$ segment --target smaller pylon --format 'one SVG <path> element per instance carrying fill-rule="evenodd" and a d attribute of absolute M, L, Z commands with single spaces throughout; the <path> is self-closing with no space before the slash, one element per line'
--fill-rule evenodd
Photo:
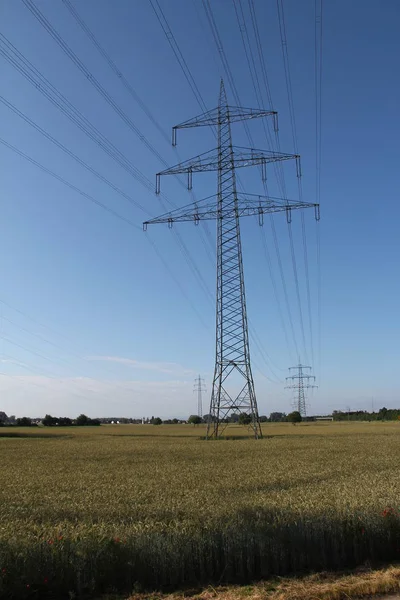
<path fill-rule="evenodd" d="M 312 369 L 308 366 L 302 365 L 299 359 L 299 364 L 295 367 L 290 367 L 288 371 L 297 370 L 297 374 L 286 377 L 286 381 L 290 380 L 295 382 L 285 388 L 286 389 L 291 389 L 295 390 L 294 408 L 299 412 L 302 417 L 305 417 L 307 413 L 307 408 L 305 390 L 318 387 L 318 386 L 309 384 L 309 380 L 311 379 L 315 382 L 315 377 L 311 375 L 305 374 L 303 370 Z"/>
<path fill-rule="evenodd" d="M 203 417 L 202 398 L 202 392 L 206 392 L 206 388 L 204 383 L 204 379 L 199 375 L 195 380 L 194 392 L 197 392 L 197 405 L 198 403 L 197 412 L 198 416 Z"/>

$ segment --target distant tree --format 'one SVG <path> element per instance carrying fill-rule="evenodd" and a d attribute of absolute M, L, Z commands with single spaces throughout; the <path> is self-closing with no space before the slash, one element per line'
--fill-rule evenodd
<path fill-rule="evenodd" d="M 387 415 L 388 411 L 389 410 L 385 407 L 382 407 L 379 411 L 378 415 L 378 419 L 381 420 L 386 420 Z"/>
<path fill-rule="evenodd" d="M 45 426 L 55 426 L 57 423 L 57 419 L 48 414 L 46 414 L 42 421 L 42 424 Z"/>
<path fill-rule="evenodd" d="M 287 417 L 287 421 L 290 422 L 295 425 L 295 424 L 300 422 L 303 420 L 299 411 L 294 411 L 290 413 L 289 413 Z"/>
<path fill-rule="evenodd" d="M 214 420 L 213 416 L 210 414 L 207 414 L 203 415 L 203 422 L 206 423 L 211 422 L 209 421 L 213 422 Z"/>
<path fill-rule="evenodd" d="M 6 413 L 2 411 L 0 411 L 0 423 L 4 423 L 8 422 L 8 417 Z"/>
<path fill-rule="evenodd" d="M 273 422 L 281 422 L 286 420 L 286 414 L 281 412 L 272 412 L 270 415 L 270 421 Z"/>
<path fill-rule="evenodd" d="M 260 415 L 259 418 L 260 422 L 263 423 L 268 422 L 268 417 L 265 415 Z"/>
<path fill-rule="evenodd" d="M 72 419 L 71 419 L 67 417 L 59 417 L 61 418 L 56 418 L 57 424 L 57 425 L 62 426 L 71 426 L 72 424 Z M 93 424 L 92 422 L 91 424 Z"/>
<path fill-rule="evenodd" d="M 179 422 L 180 421 L 176 418 L 173 418 L 172 420 L 172 424 L 178 424 Z"/>
<path fill-rule="evenodd" d="M 151 421 L 150 422 L 154 425 L 161 425 L 162 423 L 162 419 L 158 417 L 152 417 Z"/>
<path fill-rule="evenodd" d="M 240 415 L 236 413 L 233 413 L 229 416 L 228 421 L 229 422 L 234 423 L 238 423 L 239 421 L 239 417 Z"/>
<path fill-rule="evenodd" d="M 78 416 L 76 420 L 76 425 L 79 426 L 85 426 L 89 425 L 90 418 L 83 414 L 82 414 Z"/>
<path fill-rule="evenodd" d="M 239 416 L 238 421 L 240 425 L 248 425 L 251 423 L 251 419 L 252 420 L 250 415 L 246 413 L 241 413 Z"/>
<path fill-rule="evenodd" d="M 28 417 L 21 417 L 23 418 L 18 418 L 16 421 L 17 426 L 25 427 L 29 427 L 32 426 L 32 419 Z"/>
<path fill-rule="evenodd" d="M 188 423 L 191 424 L 195 425 L 199 425 L 202 421 L 201 417 L 197 415 L 190 415 L 189 420 L 188 418 Z"/>

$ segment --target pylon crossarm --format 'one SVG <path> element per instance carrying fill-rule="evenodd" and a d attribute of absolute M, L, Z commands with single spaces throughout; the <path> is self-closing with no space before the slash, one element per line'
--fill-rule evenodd
<path fill-rule="evenodd" d="M 172 130 L 172 144 L 174 147 L 177 143 L 177 130 L 180 129 L 207 126 L 219 126 L 221 117 L 217 107 L 186 121 L 174 126 Z M 274 122 L 274 130 L 278 131 L 277 113 L 278 112 L 264 109 L 255 109 L 232 106 L 228 106 L 230 122 L 236 122 L 251 119 L 273 116 Z"/>
<path fill-rule="evenodd" d="M 197 225 L 202 220 L 214 220 L 218 218 L 240 217 L 251 216 L 257 216 L 269 213 L 286 212 L 288 218 L 292 210 L 311 208 L 315 208 L 315 217 L 319 221 L 319 204 L 311 203 L 250 194 L 237 194 L 237 202 L 222 209 L 219 208 L 216 200 L 216 196 L 211 196 L 200 201 L 194 205 L 190 204 L 145 222 L 143 226 L 145 230 L 149 224 L 166 223 L 170 226 L 175 222 L 192 222 Z M 210 202 L 211 197 L 215 200 Z"/>
<path fill-rule="evenodd" d="M 187 160 L 179 163 L 160 172 L 155 176 L 158 177 L 164 175 L 173 175 L 186 173 L 190 170 L 194 172 L 213 170 L 213 166 L 218 160 L 218 152 L 216 148 L 203 153 Z"/>
<path fill-rule="evenodd" d="M 190 191 L 192 188 L 192 173 L 199 172 L 216 171 L 221 167 L 221 163 L 223 168 L 241 168 L 261 165 L 262 169 L 262 178 L 266 181 L 266 165 L 269 163 L 278 162 L 295 159 L 296 163 L 297 177 L 301 176 L 300 156 L 296 154 L 292 154 L 235 146 L 233 149 L 233 161 L 230 155 L 222 165 L 218 149 L 214 149 L 201 154 L 166 169 L 156 174 L 156 194 L 160 194 L 161 184 L 161 176 L 169 175 L 188 174 L 188 179 L 187 186 Z"/>

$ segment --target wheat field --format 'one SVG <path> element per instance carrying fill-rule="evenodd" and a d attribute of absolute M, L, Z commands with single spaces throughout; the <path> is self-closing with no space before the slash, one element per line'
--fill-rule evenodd
<path fill-rule="evenodd" d="M 336 569 L 393 560 L 400 556 L 400 522 L 398 514 L 400 491 L 400 423 L 344 423 L 264 424 L 264 440 L 248 440 L 246 428 L 231 425 L 227 432 L 232 439 L 205 442 L 203 426 L 110 425 L 93 428 L 0 428 L 0 597 L 19 598 L 53 594 L 61 598 L 104 592 L 178 588 L 211 583 L 243 583 L 273 576 Z"/>

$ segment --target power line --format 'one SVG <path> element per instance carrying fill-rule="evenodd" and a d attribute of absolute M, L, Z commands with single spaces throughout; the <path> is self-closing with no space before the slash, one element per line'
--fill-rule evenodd
<path fill-rule="evenodd" d="M 130 94 L 168 142 L 171 143 L 165 132 L 132 87 L 127 79 L 106 51 L 101 45 L 69 0 L 62 0 L 74 18 L 95 46 L 104 60 L 105 60 L 114 73 L 123 84 Z M 185 258 L 189 266 L 198 278 L 201 286 L 204 287 L 204 282 L 197 266 L 183 242 L 183 240 L 176 235 L 177 241 Z M 64 49 L 64 42 L 47 20 L 46 22 L 46 28 L 57 42 Z M 75 54 L 73 57 L 75 65 L 79 60 L 79 68 L 87 69 Z M 208 256 L 209 256 L 209 250 L 200 229 L 201 240 Z M 166 163 L 153 146 L 153 151 L 166 167 Z M 95 86 L 98 91 L 103 94 L 104 90 L 97 82 Z M 139 134 L 139 139 L 147 144 L 146 138 Z M 186 186 L 177 175 L 176 180 L 184 187 Z M 209 231 L 205 228 L 206 234 L 209 242 Z M 91 77 L 89 82 L 93 83 L 93 77 Z M 43 14 L 39 17 L 44 19 Z M 27 1 L 32 5 L 31 0 Z M 120 111 L 116 112 L 121 116 Z M 71 58 L 70 52 L 68 55 Z M 115 109 L 114 103 L 112 106 Z"/>
<path fill-rule="evenodd" d="M 158 249 L 155 243 L 148 234 L 148 231 L 146 236 L 150 244 L 165 268 L 185 298 L 188 302 L 198 318 L 202 325 L 207 329 L 209 329 L 208 323 L 207 325 L 201 315 L 194 304 L 186 293 L 179 280 L 174 274 L 170 268 L 162 253 Z"/>
<path fill-rule="evenodd" d="M 99 201 L 65 179 L 38 162 L 1 138 L 0 137 L 0 142 L 8 148 L 40 169 L 47 174 L 53 177 L 71 189 L 119 219 L 122 220 L 135 229 L 142 231 L 142 229 L 130 220 L 120 215 Z M 178 279 L 173 275 L 171 270 L 162 256 L 156 248 L 155 244 L 147 235 L 146 237 L 149 241 L 168 272 L 173 278 L 176 284 Z M 190 257 L 187 257 L 185 251 L 186 247 L 181 239 L 183 251 L 188 264 L 191 264 Z M 188 301 L 188 296 L 184 291 L 182 286 L 179 282 L 179 288 Z M 198 312 L 191 301 L 190 302 L 191 306 L 199 317 Z"/>
<path fill-rule="evenodd" d="M 294 108 L 292 85 L 290 73 L 288 49 L 284 11 L 283 0 L 276 0 L 277 6 L 279 26 L 282 52 L 287 93 L 291 126 L 292 135 L 295 153 L 298 153 L 297 135 L 297 131 Z"/>
<path fill-rule="evenodd" d="M 0 32 L 0 54 L 43 95 L 97 145 L 114 160 L 135 179 L 147 189 L 153 193 L 154 191 L 154 184 L 117 149 L 78 109 L 45 78 L 41 72 Z"/>
<path fill-rule="evenodd" d="M 41 335 L 21 326 L 2 314 L 1 319 L 9 323 L 19 330 L 44 342 L 56 348 L 60 349 L 64 352 L 81 360 L 85 360 L 84 358 L 70 351 L 65 351 L 60 345 L 53 342 Z M 59 365 L 57 361 L 44 354 L 35 347 L 33 349 L 25 344 L 25 346 L 15 341 L 4 335 L 3 331 L 0 336 L 2 340 L 12 344 L 36 356 L 54 364 Z M 38 322 L 29 316 L 1 300 L 0 301 L 2 304 L 8 306 L 17 312 L 30 319 L 36 322 Z M 19 363 L 20 365 L 34 372 L 39 372 L 37 368 L 33 369 L 26 363 Z M 68 365 L 75 365 L 64 358 L 58 357 L 58 360 Z M 112 387 L 118 387 L 124 391 L 128 391 L 123 387 L 116 383 L 112 383 Z M 85 392 L 88 392 L 96 394 L 98 393 L 91 389 L 86 389 Z M 40 372 L 49 373 L 48 371 L 41 368 Z M 43 327 L 47 327 L 41 324 L 39 324 Z"/>
<path fill-rule="evenodd" d="M 66 354 L 78 359 L 80 361 L 91 362 L 91 359 L 86 356 L 82 356 L 66 348 L 31 330 L 20 326 L 12 320 L 6 317 L 2 314 L 0 318 L 2 323 L 5 320 L 22 331 L 27 333 L 32 336 L 37 338 L 42 341 L 57 348 Z M 68 341 L 74 342 L 73 339 L 41 322 L 37 319 L 0 298 L 1 307 L 5 306 L 19 314 L 26 319 L 32 322 L 56 336 L 60 337 Z M 103 383 L 107 383 L 114 388 L 118 388 L 125 392 L 129 391 L 125 386 L 115 381 L 108 383 L 103 381 Z M 181 288 L 179 280 L 176 281 L 176 282 L 190 304 L 192 304 L 189 298 L 185 294 L 183 288 Z M 107 370 L 113 374 L 106 364 L 102 364 L 102 371 Z M 88 353 L 92 350 L 87 348 L 86 351 Z M 208 327 L 204 322 L 203 320 L 204 327 Z M 2 338 L 2 334 L 0 334 L 0 338 Z M 194 309 L 196 311 L 195 306 Z"/>
<path fill-rule="evenodd" d="M 316 140 L 316 198 L 319 203 L 320 198 L 321 184 L 321 169 L 322 147 L 321 139 L 322 121 L 322 53 L 323 31 L 323 24 L 322 20 L 323 16 L 323 0 L 315 0 L 315 62 L 314 66 L 315 74 L 315 118 Z"/>
<path fill-rule="evenodd" d="M 240 106 L 240 99 L 224 48 L 222 40 L 220 36 L 211 5 L 209 0 L 202 0 L 203 7 L 224 69 L 226 73 L 236 102 Z M 285 297 L 288 298 L 287 291 L 286 282 L 280 257 L 279 244 L 276 235 L 274 235 L 274 244 L 278 260 L 278 264 L 280 271 L 282 285 Z M 241 31 L 243 44 L 246 47 L 244 35 L 248 32 L 244 21 L 242 28 L 239 21 L 239 28 Z M 245 131 L 251 145 L 254 146 L 254 144 L 251 133 L 246 122 L 244 124 Z M 294 338 L 294 343 L 297 348 L 296 337 L 294 333 L 294 329 L 292 319 L 290 313 L 289 303 L 287 300 L 286 304 L 289 311 L 289 318 L 292 323 L 291 328 Z M 277 171 L 278 182 L 281 180 L 282 189 L 285 193 L 284 178 L 279 178 L 279 171 Z M 292 256 L 293 271 L 296 277 L 297 274 L 297 268 Z M 263 178 L 263 184 L 266 195 L 268 195 L 268 188 L 265 180 Z M 247 33 L 247 39 L 249 44 L 250 56 L 253 55 L 249 38 Z M 269 214 L 271 225 L 274 229 L 273 215 Z M 300 318 L 302 323 L 301 303 L 299 307 Z M 269 139 L 268 130 L 264 127 L 264 132 Z M 254 83 L 256 94 L 259 87 Z M 291 230 L 289 230 L 289 238 L 291 238 Z M 249 67 L 251 73 L 250 61 L 248 60 Z M 257 72 L 255 72 L 255 77 L 257 82 Z M 254 57 L 252 63 L 255 65 Z M 242 10 L 243 19 L 245 18 Z M 247 59 L 249 56 L 246 51 Z M 306 338 L 303 334 L 303 340 Z M 306 348 L 304 350 L 306 354 Z"/>
<path fill-rule="evenodd" d="M 0 33 L 0 52 L 13 67 L 17 70 L 66 116 L 73 122 L 91 139 L 98 145 L 112 158 L 148 190 L 154 193 L 154 184 L 139 170 L 106 138 L 44 77 L 28 59 L 22 55 L 4 35 Z M 191 256 L 181 237 L 178 243 L 188 265 L 199 285 L 204 288 L 204 282 L 198 274 L 199 270 L 194 260 Z M 161 196 L 168 203 L 173 205 L 163 193 Z M 206 295 L 210 295 L 207 290 Z"/>
<path fill-rule="evenodd" d="M 282 286 L 284 295 L 284 299 L 289 319 L 289 323 L 296 353 L 299 354 L 297 339 L 294 326 L 289 300 L 286 283 L 285 282 L 281 256 L 279 248 L 277 234 L 274 220 L 271 215 L 270 221 L 273 237 L 278 263 Z"/>
<path fill-rule="evenodd" d="M 148 190 L 154 193 L 154 184 L 113 145 L 77 108 L 50 83 L 36 67 L 0 32 L 0 53 L 4 58 L 57 108 L 79 128 L 84 133 L 125 170 Z M 170 205 L 175 206 L 163 193 L 162 197 Z"/>
<path fill-rule="evenodd" d="M 150 4 L 159 23 L 172 50 L 174 55 L 195 98 L 201 109 L 206 112 L 207 108 L 204 99 L 199 89 L 188 65 L 173 33 L 164 12 L 159 4 L 158 0 L 149 0 Z M 206 240 L 211 248 L 215 253 L 215 249 L 212 243 L 207 224 L 203 222 L 204 231 L 206 236 Z M 203 245 L 211 262 L 213 262 L 213 258 L 210 254 L 202 234 L 202 229 L 199 229 Z M 191 191 L 192 198 L 195 201 L 194 193 Z"/>
<path fill-rule="evenodd" d="M 89 165 L 41 127 L 2 96 L 0 96 L 0 101 L 12 111 L 37 131 L 55 145 L 72 158 L 87 170 L 117 193 L 148 215 L 152 214 L 146 208 L 129 195 L 119 188 L 103 175 Z"/>
<path fill-rule="evenodd" d="M 59 375 L 54 376 L 51 372 L 46 369 L 33 367 L 26 363 L 18 361 L 19 365 L 34 373 L 45 374 L 45 376 L 53 380 L 58 381 L 65 376 Z M 54 360 L 47 357 L 40 353 L 14 341 L 6 337 L 2 336 L 2 339 L 7 342 L 36 356 L 44 359 L 52 363 L 57 364 Z M 69 394 L 76 397 L 80 399 L 87 400 L 88 398 L 81 394 L 74 392 L 69 391 Z M 85 390 L 93 393 L 95 392 L 92 390 Z M 3 356 L 9 356 L 7 355 L 3 353 Z"/>
<path fill-rule="evenodd" d="M 119 219 L 122 220 L 135 229 L 142 231 L 142 229 L 130 220 L 116 212 L 68 181 L 18 149 L 1 138 L 0 139 L 0 143 L 4 145 L 26 160 L 40 169 L 47 174 L 53 177 L 71 189 Z M 196 268 L 196 274 L 204 288 L 205 284 L 204 280 L 199 272 L 195 263 L 189 254 L 183 241 L 179 236 L 179 241 L 182 252 L 189 267 Z M 205 287 L 205 292 L 212 301 L 209 290 Z M 192 308 L 194 308 L 197 315 L 199 315 L 192 302 L 191 304 Z M 162 255 L 156 250 L 158 256 L 160 259 Z M 171 276 L 172 272 L 168 266 L 168 271 Z M 151 241 L 151 245 L 156 249 L 153 241 Z M 179 284 L 179 289 L 183 291 L 181 284 Z M 162 259 L 165 268 L 167 263 Z M 188 299 L 187 295 L 184 291 L 185 298 Z M 173 277 L 174 281 L 177 281 L 174 275 Z"/>
<path fill-rule="evenodd" d="M 292 84 L 290 70 L 289 58 L 283 0 L 276 0 L 282 52 L 284 68 L 286 87 L 289 108 L 292 136 L 295 152 L 298 153 L 298 145 L 297 130 L 294 106 Z M 312 331 L 312 321 L 311 298 L 309 277 L 305 225 L 303 216 L 302 230 L 303 248 L 305 267 L 305 276 L 309 322 L 311 338 L 310 340 L 312 356 L 314 361 L 314 355 Z M 289 223 L 289 235 L 291 250 L 293 270 L 295 279 L 296 291 L 298 302 L 301 330 L 304 341 L 305 356 L 307 356 L 307 348 L 305 342 L 304 324 L 301 306 L 300 294 L 298 280 L 297 265 L 294 251 L 293 250 L 293 234 Z M 302 200 L 302 189 L 301 178 L 298 176 L 299 199 Z"/>
<path fill-rule="evenodd" d="M 289 340 L 285 322 L 283 316 L 280 299 L 279 299 L 277 287 L 274 275 L 273 275 L 271 258 L 269 250 L 266 239 L 265 231 L 262 227 L 262 234 L 261 238 L 263 244 L 264 254 L 266 258 L 271 281 L 274 294 L 278 310 L 280 321 L 284 335 L 289 355 L 293 352 L 289 344 Z"/>
<path fill-rule="evenodd" d="M 166 142 L 170 145 L 170 138 L 154 116 L 127 79 L 98 40 L 70 1 L 71 0 L 61 0 L 64 4 L 78 24 L 90 39 L 95 46 L 132 97 L 149 119 Z"/>
<path fill-rule="evenodd" d="M 235 11 L 245 53 L 247 62 L 256 96 L 259 107 L 260 109 L 262 105 L 262 94 L 253 52 L 242 4 L 240 0 L 233 0 Z M 286 198 L 286 189 L 283 170 L 280 163 L 274 163 L 275 172 L 283 194 Z M 257 21 L 254 17 L 254 5 L 250 7 L 253 23 L 253 27 L 255 31 L 257 40 L 259 40 Z M 274 146 L 268 125 L 263 121 L 264 132 L 271 146 Z M 270 276 L 272 280 L 276 298 L 280 310 L 280 304 L 277 295 L 276 286 L 272 270 L 269 263 Z M 261 239 L 264 245 L 266 256 L 270 260 L 267 244 L 264 231 Z M 264 67 L 266 86 L 268 90 L 268 96 L 272 106 L 272 100 L 268 85 L 265 66 Z M 281 314 L 281 322 L 283 326 L 285 338 L 287 342 L 287 334 L 283 319 Z M 282 269 L 282 283 L 286 297 L 286 283 L 284 279 Z M 279 263 L 279 258 L 280 254 L 279 249 L 279 244 L 277 244 L 276 250 Z M 291 317 L 289 303 L 287 301 L 287 305 L 290 321 Z M 264 187 L 267 194 L 268 192 L 266 182 L 264 182 Z M 262 48 L 260 42 L 259 48 L 262 56 Z M 303 332 L 303 342 L 305 346 L 304 330 Z M 291 235 L 290 237 L 292 247 L 293 243 Z M 270 215 L 272 222 L 274 216 Z M 297 276 L 297 270 L 293 273 Z M 276 124 L 275 131 L 278 133 Z M 302 212 L 302 220 L 304 216 Z"/>
<path fill-rule="evenodd" d="M 316 233 L 317 255 L 317 297 L 318 315 L 317 313 L 318 321 L 318 356 L 319 378 L 320 383 L 321 381 L 321 365 L 322 343 L 322 294 L 321 290 L 322 286 L 321 281 L 321 254 L 320 231 L 320 227 L 316 223 Z"/>
<path fill-rule="evenodd" d="M 283 381 L 279 377 L 275 372 L 271 364 L 274 364 L 271 358 L 264 348 L 263 348 L 261 340 L 249 317 L 248 319 L 248 323 L 250 335 L 252 336 L 252 341 L 259 352 L 262 359 L 271 372 L 275 379 L 273 379 L 264 374 L 265 378 L 269 380 L 270 382 L 279 384 Z"/>
<path fill-rule="evenodd" d="M 63 184 L 109 213 L 115 217 L 125 222 L 137 230 L 141 230 L 141 228 L 129 219 L 121 215 L 112 209 L 102 203 L 92 196 L 88 194 L 62 177 L 46 167 L 2 138 L 0 138 L 0 143 L 41 170 L 59 181 Z"/>
<path fill-rule="evenodd" d="M 311 307 L 311 297 L 310 284 L 309 269 L 308 248 L 306 232 L 306 226 L 304 214 L 302 212 L 301 217 L 301 224 L 303 243 L 303 248 L 304 264 L 306 279 L 306 288 L 307 300 L 308 318 L 309 324 L 310 340 L 311 356 L 313 365 L 315 364 L 314 357 L 314 346 L 313 323 Z M 306 353 L 304 357 L 307 357 Z"/>
<path fill-rule="evenodd" d="M 160 6 L 158 0 L 149 0 L 150 4 L 165 35 L 178 63 L 200 107 L 204 111 L 208 111 L 201 93 L 196 83 L 184 57 L 176 41 L 176 39 L 170 27 L 163 11 Z"/>
<path fill-rule="evenodd" d="M 323 43 L 323 0 L 315 0 L 315 62 L 314 66 L 315 72 L 315 118 L 316 140 L 316 201 L 320 204 L 321 188 L 321 172 L 322 150 L 322 67 L 323 63 L 322 59 Z M 317 307 L 318 329 L 318 366 L 319 378 L 321 382 L 321 339 L 322 335 L 321 330 L 322 325 L 321 294 L 321 274 L 320 251 L 320 233 L 317 227 Z"/>
<path fill-rule="evenodd" d="M 37 374 L 37 370 L 31 368 L 25 363 L 20 361 L 14 357 L 8 354 L 3 353 L 2 356 L 9 360 L 11 363 L 26 369 Z M 0 375 L 6 377 L 13 379 L 19 380 L 25 376 L 18 375 L 13 375 L 0 371 Z M 29 386 L 33 385 L 40 388 L 48 390 L 48 386 L 29 380 Z"/>
<path fill-rule="evenodd" d="M 61 346 L 36 333 L 29 329 L 22 327 L 10 319 L 9 319 L 3 315 L 2 319 L 13 325 L 17 329 L 46 343 L 47 344 L 59 349 L 64 353 L 74 357 L 81 361 L 90 362 L 88 358 L 77 355 L 77 354 L 65 349 Z M 33 349 L 28 346 L 24 346 L 10 339 L 2 334 L 0 338 L 16 346 L 49 362 L 59 365 L 59 364 L 54 358 L 50 358 L 38 351 L 36 347 Z M 117 382 L 104 382 L 102 383 L 106 383 L 114 389 L 120 389 L 125 392 L 129 391 L 125 387 Z M 58 357 L 58 361 L 74 367 L 74 371 L 77 371 L 75 366 L 71 361 Z M 97 394 L 97 391 L 90 389 L 84 389 L 84 391 L 93 394 Z M 88 376 L 80 369 L 77 370 L 84 375 L 82 376 L 89 379 L 94 379 Z M 17 309 L 13 308 L 16 312 L 20 312 L 35 322 L 37 321 L 29 317 Z M 42 368 L 40 372 L 44 372 Z M 5 303 L 0 300 L 0 302 Z M 43 327 L 47 326 L 41 325 Z"/>
<path fill-rule="evenodd" d="M 161 163 L 168 168 L 168 164 L 156 149 L 130 118 L 120 107 L 96 78 L 93 74 L 84 64 L 63 39 L 56 30 L 31 0 L 21 0 L 37 20 L 49 34 L 67 56 L 83 74 L 85 77 L 111 107 L 120 117 L 129 128 Z"/>
<path fill-rule="evenodd" d="M 104 99 L 138 138 L 166 168 L 168 164 L 155 147 L 149 141 L 136 125 L 110 95 L 81 60 L 78 56 L 70 47 L 37 7 L 32 0 L 21 0 L 25 5 L 58 45 L 65 54 L 82 73 Z M 124 84 L 126 88 L 142 108 L 145 106 L 128 82 L 106 52 L 101 46 L 84 22 L 79 16 L 77 12 L 67 0 L 62 0 L 78 23 L 89 37 L 103 57 L 117 76 Z M 157 123 L 159 129 L 167 140 L 169 139 Z M 184 186 L 183 182 L 177 177 L 180 184 Z M 154 117 L 150 117 L 155 121 Z"/>
<path fill-rule="evenodd" d="M 292 88 L 289 67 L 285 24 L 284 20 L 283 5 L 280 7 L 278 0 L 278 14 L 284 60 L 285 76 L 287 88 L 289 107 L 294 148 L 297 154 L 297 137 Z M 308 309 L 310 332 L 310 340 L 312 356 L 313 356 L 313 339 L 311 309 L 311 301 L 309 281 L 308 260 L 307 246 L 305 228 L 304 213 L 301 214 L 304 256 Z M 296 260 L 294 250 L 294 245 L 291 225 L 289 222 L 288 226 L 294 276 L 295 277 L 296 293 L 298 302 L 302 335 L 304 347 L 306 353 L 306 345 L 298 279 Z M 262 45 L 258 42 L 259 55 L 263 70 L 267 92 L 270 98 L 270 93 L 262 50 Z M 254 3 L 250 0 L 249 3 L 254 27 L 257 33 L 255 38 L 259 41 L 258 26 L 255 17 Z M 300 178 L 298 178 L 299 186 L 299 198 L 302 199 L 302 191 Z M 284 178 L 281 182 L 284 183 Z"/>
<path fill-rule="evenodd" d="M 293 270 L 295 285 L 296 294 L 298 306 L 300 322 L 300 327 L 302 338 L 305 356 L 307 359 L 307 350 L 305 334 L 304 326 L 303 313 L 301 303 L 299 280 L 298 274 L 297 267 L 296 255 L 294 247 L 293 235 L 291 223 L 288 223 L 289 238 L 290 244 L 290 248 Z"/>
<path fill-rule="evenodd" d="M 88 80 L 126 124 L 166 168 L 168 164 L 154 147 L 126 114 L 117 104 L 84 64 L 63 39 L 43 14 L 34 4 L 31 0 L 22 0 L 25 5 L 55 41 L 63 51 L 85 76 Z M 206 295 L 212 298 L 198 267 L 188 250 L 181 237 L 176 233 L 176 237 L 186 262 L 193 271 Z M 181 185 L 184 184 L 177 178 Z"/>

